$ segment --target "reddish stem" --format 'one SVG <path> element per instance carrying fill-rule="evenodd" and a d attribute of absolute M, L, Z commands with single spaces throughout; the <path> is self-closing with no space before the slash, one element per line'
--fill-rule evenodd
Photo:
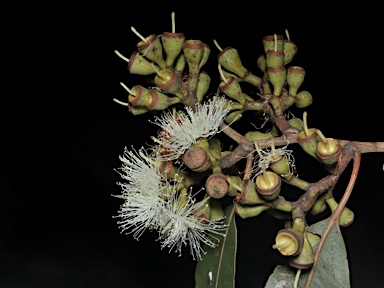
<path fill-rule="evenodd" d="M 338 205 L 336 210 L 334 211 L 324 232 L 318 245 L 317 251 L 314 256 L 314 263 L 309 274 L 307 279 L 306 288 L 309 288 L 309 286 L 313 277 L 321 250 L 324 244 L 326 239 L 335 223 L 339 224 L 339 220 L 343 210 L 350 196 L 357 178 L 361 160 L 361 154 L 357 147 L 351 147 L 354 153 L 353 158 L 354 164 L 353 162 L 353 167 L 351 175 L 350 180 L 343 196 Z M 337 172 L 341 171 L 337 169 Z"/>

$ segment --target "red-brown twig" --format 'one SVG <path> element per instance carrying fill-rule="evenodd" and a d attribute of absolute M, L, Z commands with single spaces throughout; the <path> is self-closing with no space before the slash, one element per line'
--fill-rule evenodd
<path fill-rule="evenodd" d="M 353 149 L 353 167 L 350 179 L 347 187 L 343 196 L 338 205 L 336 210 L 334 211 L 324 232 L 318 245 L 318 247 L 314 256 L 314 263 L 312 267 L 308 276 L 307 282 L 305 287 L 308 288 L 310 284 L 314 274 L 319 255 L 327 237 L 331 230 L 334 224 L 338 224 L 342 212 L 350 196 L 357 178 L 357 175 L 359 170 L 361 159 L 361 152 L 357 149 Z"/>

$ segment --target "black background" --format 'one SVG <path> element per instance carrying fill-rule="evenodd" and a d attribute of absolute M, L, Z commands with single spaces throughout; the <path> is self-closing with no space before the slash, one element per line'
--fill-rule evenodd
<path fill-rule="evenodd" d="M 312 92 L 314 102 L 307 109 L 309 126 L 319 128 L 326 137 L 362 141 L 384 141 L 382 113 L 382 62 L 380 18 L 375 16 L 376 7 L 336 7 L 315 4 L 293 7 L 290 2 L 245 4 L 226 2 L 172 1 L 143 2 L 138 3 L 77 5 L 60 4 L 40 6 L 21 6 L 5 12 L 12 16 L 4 27 L 3 62 L 11 65 L 3 70 L 3 82 L 11 87 L 3 90 L 0 193 L 0 287 L 194 287 L 194 262 L 185 250 L 182 256 L 161 249 L 154 233 L 145 233 L 139 241 L 120 233 L 114 218 L 122 201 L 110 195 L 119 194 L 118 176 L 113 169 L 120 166 L 118 158 L 126 145 L 140 148 L 158 129 L 148 122 L 150 115 L 133 116 L 111 99 L 116 98 L 126 102 L 126 93 L 119 83 L 123 82 L 130 87 L 144 83 L 141 78 L 128 73 L 125 62 L 114 54 L 115 49 L 129 57 L 140 40 L 130 29 L 133 25 L 144 37 L 171 30 L 171 12 L 176 12 L 176 32 L 183 32 L 187 39 L 199 39 L 211 46 L 211 56 L 204 70 L 218 80 L 216 56 L 218 52 L 212 41 L 216 39 L 222 48 L 229 46 L 237 48 L 245 67 L 258 75 L 256 61 L 262 52 L 261 38 L 268 34 L 284 34 L 284 29 L 288 29 L 292 40 L 298 45 L 299 51 L 291 65 L 304 66 L 307 73 L 302 88 Z M 384 154 L 363 154 L 358 179 L 348 205 L 355 213 L 355 223 L 342 229 L 349 255 L 352 287 L 382 287 L 383 255 L 383 175 Z M 286 261 L 271 249 L 276 232 L 283 224 L 263 214 L 253 219 L 237 221 L 239 235 L 238 243 L 236 287 L 262 287 L 275 265 Z M 324 172 L 303 155 L 296 159 L 298 173 L 308 181 L 318 181 Z M 349 166 L 337 187 L 336 198 L 340 199 L 351 171 Z M 244 121 L 239 129 L 254 130 L 248 121 Z M 214 80 L 209 91 L 216 92 L 218 81 Z M 296 109 L 297 117 L 303 110 Z"/>

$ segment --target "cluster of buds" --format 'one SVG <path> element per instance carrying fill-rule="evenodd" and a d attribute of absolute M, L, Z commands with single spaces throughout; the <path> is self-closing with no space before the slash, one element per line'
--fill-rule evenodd
<path fill-rule="evenodd" d="M 285 112 L 292 106 L 304 108 L 312 104 L 312 95 L 307 91 L 300 89 L 305 77 L 305 69 L 299 66 L 287 66 L 293 59 L 298 50 L 286 29 L 287 40 L 281 35 L 267 35 L 262 40 L 264 54 L 258 58 L 257 65 L 261 72 L 259 77 L 243 66 L 237 49 L 230 47 L 222 49 L 216 40 L 213 41 L 218 50 L 218 70 L 221 82 L 214 97 L 206 97 L 211 80 L 207 72 L 201 70 L 208 59 L 211 52 L 209 45 L 199 40 L 186 40 L 184 34 L 175 32 L 175 20 L 172 12 L 172 32 L 163 32 L 160 36 L 152 35 L 143 38 L 132 26 L 132 30 L 141 40 L 129 59 L 116 51 L 117 55 L 128 63 L 128 69 L 131 74 L 151 75 L 156 87 L 148 88 L 138 85 L 129 88 L 121 83 L 128 93 L 128 103 L 113 99 L 126 106 L 133 115 L 154 111 L 168 110 L 149 121 L 160 128 L 158 134 L 150 137 L 154 143 L 147 154 L 142 147 L 139 154 L 127 150 L 121 159 L 123 164 L 121 176 L 128 182 L 120 184 L 124 192 L 119 197 L 125 200 L 119 212 L 120 226 L 138 238 L 146 228 L 159 230 L 162 247 L 176 247 L 180 253 L 182 244 L 190 241 L 190 249 L 194 258 L 200 259 L 203 252 L 200 242 L 213 246 L 217 245 L 219 238 L 212 239 L 209 235 L 224 235 L 222 197 L 232 197 L 235 211 L 240 218 L 254 217 L 265 211 L 272 216 L 284 220 L 284 229 L 279 230 L 273 247 L 283 255 L 291 257 L 290 265 L 299 268 L 309 268 L 313 263 L 313 247 L 320 238 L 307 230 L 306 213 L 320 214 L 328 207 L 334 212 L 338 204 L 333 197 L 333 186 L 314 189 L 312 184 L 302 179 L 297 175 L 292 151 L 287 149 L 289 144 L 298 143 L 304 151 L 316 159 L 331 174 L 335 172 L 342 148 L 338 140 L 325 137 L 319 129 L 308 128 L 305 110 L 302 119 L 297 117 L 289 118 Z M 240 119 L 246 111 L 260 111 L 271 121 L 272 127 L 268 132 L 250 131 L 243 136 L 231 128 L 230 124 Z M 304 191 L 305 200 L 289 201 L 284 198 L 284 185 L 290 185 Z M 239 145 L 236 149 L 223 150 L 224 144 L 214 135 L 222 131 Z M 345 207 L 339 222 L 342 227 L 353 222 L 353 213 Z M 258 90 L 257 99 L 243 92 L 241 82 L 249 83 Z M 234 173 L 237 161 L 248 158 L 244 173 Z M 192 193 L 194 184 L 205 187 L 198 192 L 203 200 L 196 203 L 197 193 Z"/>
<path fill-rule="evenodd" d="M 175 32 L 175 14 L 172 12 L 172 32 L 164 32 L 159 36 L 152 34 L 148 37 L 144 37 L 133 27 L 130 29 L 142 40 L 137 45 L 137 51 L 134 51 L 128 59 L 116 50 L 115 53 L 122 59 L 128 62 L 128 69 L 131 74 L 146 75 L 154 76 L 153 81 L 156 86 L 149 89 L 145 88 L 141 85 L 137 85 L 130 89 L 124 86 L 128 93 L 128 103 L 115 99 L 114 100 L 119 103 L 128 106 L 130 112 L 136 115 L 145 113 L 151 110 L 163 110 L 177 103 L 181 103 L 187 106 L 192 106 L 200 102 L 207 91 L 211 80 L 208 74 L 201 69 L 207 61 L 211 50 L 208 45 L 199 40 L 186 40 L 184 34 Z M 184 75 L 184 69 L 188 69 L 188 75 Z"/>

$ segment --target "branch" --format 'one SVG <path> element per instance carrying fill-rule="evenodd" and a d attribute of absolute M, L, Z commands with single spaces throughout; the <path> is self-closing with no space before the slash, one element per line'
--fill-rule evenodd
<path fill-rule="evenodd" d="M 352 141 L 342 140 L 338 140 L 340 144 L 342 147 L 349 144 L 352 145 L 356 146 L 358 150 L 361 154 L 366 153 L 380 152 L 384 152 L 384 142 L 366 142 Z"/>
<path fill-rule="evenodd" d="M 343 196 L 336 209 L 332 215 L 326 229 L 323 234 L 320 241 L 316 252 L 314 256 L 314 262 L 310 272 L 307 279 L 306 288 L 309 288 L 314 273 L 316 268 L 317 261 L 324 243 L 334 224 L 336 223 L 338 224 L 342 212 L 350 196 L 357 178 L 357 175 L 359 170 L 361 159 L 361 155 L 357 147 L 349 146 L 348 144 L 342 152 L 351 153 L 350 155 L 345 155 L 348 159 L 352 155 L 354 162 L 350 180 Z M 342 171 L 337 169 L 338 175 L 340 175 Z"/>
<path fill-rule="evenodd" d="M 220 131 L 224 133 L 228 136 L 233 140 L 239 144 L 231 153 L 218 160 L 218 165 L 222 168 L 228 168 L 232 166 L 240 160 L 246 157 L 255 150 L 254 145 L 254 141 L 249 140 L 223 122 L 219 127 Z M 274 146 L 283 146 L 289 144 L 297 143 L 297 139 L 298 131 L 296 128 L 290 128 L 286 130 L 285 135 L 278 137 L 274 137 Z M 257 141 L 260 148 L 267 148 L 271 147 L 271 139 L 265 139 L 263 140 L 259 140 Z"/>

